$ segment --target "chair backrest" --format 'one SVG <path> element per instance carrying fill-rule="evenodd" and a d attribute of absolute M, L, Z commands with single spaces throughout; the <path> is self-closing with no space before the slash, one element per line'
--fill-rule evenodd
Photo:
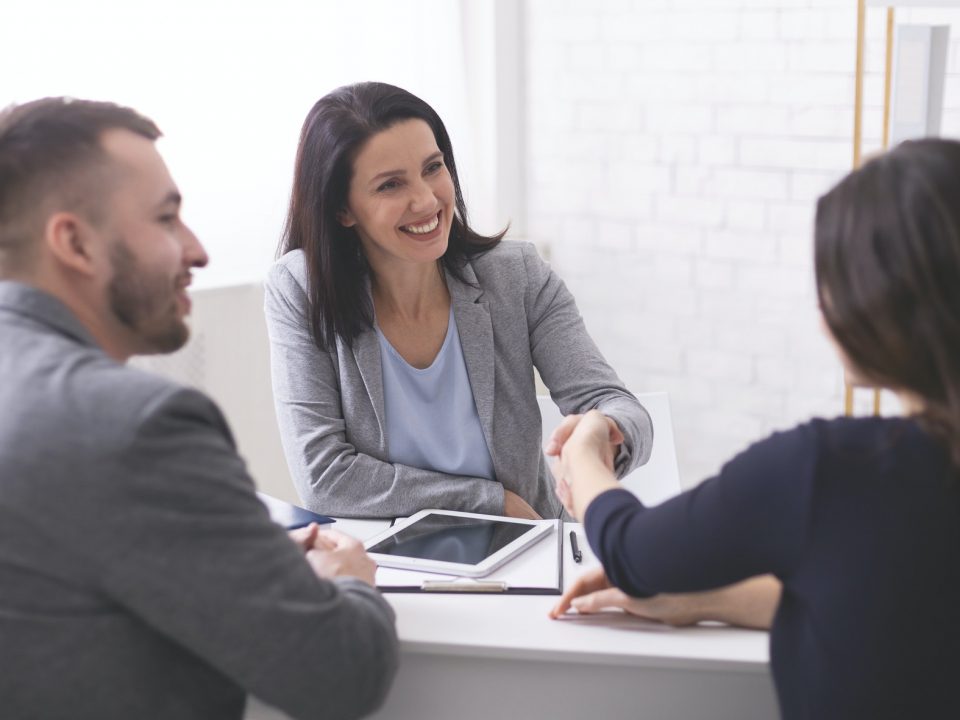
<path fill-rule="evenodd" d="M 636 393 L 637 398 L 650 414 L 654 430 L 654 439 L 651 456 L 648 462 L 623 478 L 622 485 L 632 492 L 646 505 L 655 505 L 680 493 L 681 489 L 669 400 L 667 392 Z M 543 443 L 547 440 L 556 426 L 561 422 L 563 417 L 549 396 L 537 396 L 543 425 Z"/>
<path fill-rule="evenodd" d="M 283 454 L 274 408 L 270 374 L 270 351 L 263 309 L 263 287 L 258 282 L 240 285 L 196 290 L 192 292 L 191 337 L 185 347 L 173 354 L 134 358 L 132 364 L 204 391 L 218 403 L 228 420 L 239 449 L 259 490 L 292 503 L 299 503 Z"/>

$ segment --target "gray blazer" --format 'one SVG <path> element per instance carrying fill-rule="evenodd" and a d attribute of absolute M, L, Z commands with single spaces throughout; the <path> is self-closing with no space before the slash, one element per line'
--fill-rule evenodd
<path fill-rule="evenodd" d="M 0 716 L 12 718 L 104 718 L 240 720 L 248 691 L 297 718 L 354 718 L 371 711 L 385 696 L 396 668 L 398 648 L 391 609 L 377 592 L 358 580 L 320 581 L 283 529 L 271 522 L 238 455 L 223 417 L 207 396 L 118 363 L 107 357 L 65 306 L 47 294 L 21 284 L 0 281 L 0 580 Z"/>
<path fill-rule="evenodd" d="M 617 422 L 627 438 L 615 466 L 621 476 L 649 458 L 653 434 L 649 415 L 609 367 L 587 333 L 571 293 L 529 243 L 502 242 L 492 250 L 472 260 L 464 270 L 470 285 L 446 277 L 468 374 L 483 432 L 493 461 L 496 479 L 457 476 L 389 462 L 380 349 L 375 329 L 369 328 L 348 344 L 338 338 L 335 348 L 323 353 L 315 346 L 309 326 L 305 260 L 302 251 L 288 252 L 270 269 L 265 288 L 265 311 L 271 346 L 273 389 L 282 440 L 293 480 L 306 507 L 338 516 L 392 517 L 409 515 L 427 507 L 501 514 L 504 487 L 523 497 L 542 517 L 556 517 L 561 508 L 541 448 L 541 420 L 536 398 L 534 366 L 564 415 L 598 408 Z"/>

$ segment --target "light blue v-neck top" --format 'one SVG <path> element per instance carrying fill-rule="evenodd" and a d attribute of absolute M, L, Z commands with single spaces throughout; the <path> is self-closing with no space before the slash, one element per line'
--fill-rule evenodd
<path fill-rule="evenodd" d="M 422 369 L 415 368 L 405 361 L 377 327 L 381 352 L 388 452 L 390 462 L 457 475 L 495 479 L 492 460 L 482 430 L 468 375 L 452 307 L 451 308 L 446 336 L 437 356 L 429 367 Z"/>

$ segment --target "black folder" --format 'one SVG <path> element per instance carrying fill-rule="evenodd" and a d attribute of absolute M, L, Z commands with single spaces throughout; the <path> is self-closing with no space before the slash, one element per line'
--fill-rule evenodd
<path fill-rule="evenodd" d="M 501 568 L 495 571 L 489 577 L 476 579 L 471 578 L 439 579 L 430 579 L 430 573 L 412 571 L 387 569 L 394 578 L 412 578 L 415 582 L 381 582 L 378 577 L 377 586 L 382 593 L 473 594 L 514 595 L 561 595 L 563 591 L 563 566 L 564 524 L 562 519 L 557 519 L 557 532 L 548 535 L 510 560 Z M 515 567 L 528 558 L 527 553 L 537 552 L 539 556 L 543 551 L 542 544 L 555 544 L 556 554 L 550 553 L 551 560 L 555 557 L 556 573 L 549 572 L 550 582 L 543 584 L 510 583 L 498 578 L 510 574 L 511 566 Z"/>
<path fill-rule="evenodd" d="M 320 525 L 328 524 L 336 522 L 333 518 L 313 512 L 261 492 L 257 492 L 257 496 L 267 508 L 271 518 L 274 522 L 283 526 L 289 530 L 307 526 L 312 522 Z"/>

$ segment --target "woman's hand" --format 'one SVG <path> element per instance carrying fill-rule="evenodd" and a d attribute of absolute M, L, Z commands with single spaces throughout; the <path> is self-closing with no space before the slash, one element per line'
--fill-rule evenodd
<path fill-rule="evenodd" d="M 504 507 L 503 514 L 506 516 L 520 519 L 537 520 L 542 519 L 540 515 L 525 501 L 519 495 L 508 490 L 504 489 Z"/>
<path fill-rule="evenodd" d="M 553 467 L 557 495 L 569 513 L 581 521 L 587 507 L 596 496 L 609 489 L 617 487 L 616 479 L 613 473 L 613 461 L 617 447 L 623 440 L 622 433 L 613 421 L 597 411 L 591 411 L 582 416 L 568 416 L 554 434 L 553 439 L 560 447 L 560 459 Z"/>
<path fill-rule="evenodd" d="M 567 482 L 561 475 L 561 469 L 558 462 L 553 465 L 553 472 L 555 480 L 555 493 L 566 511 L 572 517 L 576 517 L 574 509 L 572 492 Z"/>
<path fill-rule="evenodd" d="M 556 619 L 572 608 L 580 614 L 593 614 L 609 608 L 621 609 L 629 614 L 675 626 L 689 626 L 706 619 L 702 614 L 703 607 L 698 594 L 660 595 L 644 599 L 633 598 L 610 584 L 602 568 L 595 568 L 582 575 L 564 594 L 559 602 L 549 613 L 550 617 Z"/>
<path fill-rule="evenodd" d="M 565 417 L 553 432 L 544 449 L 545 454 L 550 457 L 560 457 L 564 446 L 586 415 L 580 414 L 572 414 Z M 624 435 L 614 420 L 596 411 L 590 411 L 604 418 L 608 426 L 609 458 L 608 465 L 610 470 L 613 471 L 613 461 L 619 451 L 619 446 L 624 442 Z"/>
<path fill-rule="evenodd" d="M 643 599 L 633 598 L 610 584 L 602 568 L 595 568 L 582 575 L 564 594 L 549 614 L 554 620 L 572 608 L 583 614 L 595 613 L 607 608 L 621 609 L 629 614 L 674 626 L 686 626 L 709 620 L 755 629 L 769 629 L 779 603 L 782 588 L 780 582 L 772 576 L 758 576 L 726 587 L 704 592 L 675 594 L 662 594 Z"/>

